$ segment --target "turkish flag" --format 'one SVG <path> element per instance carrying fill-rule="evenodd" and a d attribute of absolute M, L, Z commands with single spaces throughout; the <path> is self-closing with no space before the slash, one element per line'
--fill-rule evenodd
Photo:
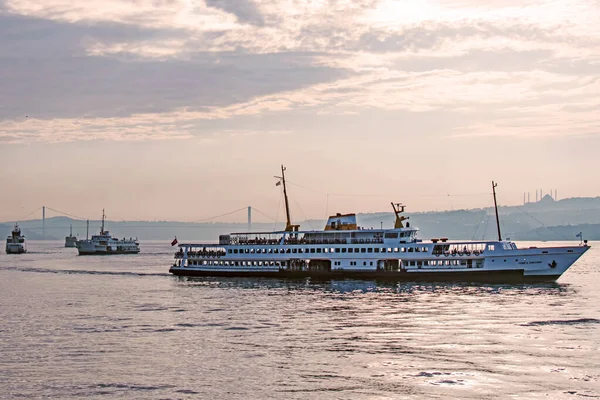
<path fill-rule="evenodd" d="M 175 239 L 171 242 L 171 246 L 173 246 L 177 244 L 178 242 L 177 238 L 175 236 Z"/>

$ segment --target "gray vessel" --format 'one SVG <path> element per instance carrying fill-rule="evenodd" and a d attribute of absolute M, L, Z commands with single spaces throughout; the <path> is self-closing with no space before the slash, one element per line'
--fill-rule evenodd
<path fill-rule="evenodd" d="M 75 235 L 74 237 L 72 234 L 72 225 L 70 225 L 70 235 L 66 237 L 65 238 L 65 247 L 71 248 L 75 248 L 76 246 L 77 239 Z"/>

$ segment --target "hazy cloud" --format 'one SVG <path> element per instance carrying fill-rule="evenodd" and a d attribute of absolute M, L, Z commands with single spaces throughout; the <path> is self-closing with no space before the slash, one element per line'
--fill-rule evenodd
<path fill-rule="evenodd" d="M 569 135 L 569 122 L 580 117 L 582 133 L 595 134 L 594 124 L 599 121 L 590 112 L 597 104 L 600 61 L 600 20 L 595 3 L 582 0 L 564 1 L 489 2 L 483 5 L 470 0 L 426 2 L 417 1 L 357 0 L 300 1 L 258 0 L 231 1 L 139 0 L 133 3 L 119 0 L 48 0 L 42 3 L 31 0 L 4 0 L 0 6 L 0 104 L 0 136 L 5 141 L 47 141 L 50 134 L 57 141 L 82 140 L 83 136 L 130 139 L 159 138 L 167 136 L 190 137 L 207 133 L 204 121 L 223 120 L 222 131 L 238 131 L 248 118 L 269 118 L 274 121 L 292 111 L 318 115 L 359 115 L 367 109 L 400 110 L 414 113 L 451 111 L 464 120 L 465 130 L 457 136 L 525 132 L 508 128 L 517 114 L 523 125 L 552 136 Z M 552 127 L 544 128 L 543 113 L 553 110 Z M 447 131 L 448 137 L 457 137 L 455 131 Z"/>
<path fill-rule="evenodd" d="M 260 26 L 264 25 L 264 18 L 252 0 L 238 0 L 234 1 L 224 0 L 206 0 L 207 6 L 221 9 L 236 16 L 239 22 Z"/>

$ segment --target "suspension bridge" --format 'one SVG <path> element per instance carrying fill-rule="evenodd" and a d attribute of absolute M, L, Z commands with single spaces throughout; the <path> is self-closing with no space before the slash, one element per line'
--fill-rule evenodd
<path fill-rule="evenodd" d="M 22 227 L 41 235 L 45 240 L 49 231 L 58 232 L 56 231 L 67 232 L 71 226 L 77 229 L 94 229 L 100 226 L 101 220 L 82 217 L 47 206 L 41 206 L 15 220 L 22 226 Z M 277 219 L 258 209 L 252 206 L 247 206 L 224 213 L 192 221 L 179 222 L 175 221 L 168 222 L 150 221 L 126 221 L 116 222 L 119 228 L 151 228 L 155 229 L 176 228 L 186 228 L 201 227 L 204 229 L 221 229 L 228 226 L 233 228 L 240 229 L 243 223 L 234 223 L 218 222 L 218 219 L 235 214 L 247 213 L 247 224 L 246 228 L 250 233 L 253 229 L 252 222 L 252 217 L 253 213 L 257 213 L 276 225 L 278 223 Z M 69 217 L 69 225 L 62 225 L 54 220 L 55 217 Z M 5 224 L 11 224 L 13 221 L 6 221 Z M 264 222 L 258 223 L 264 227 Z M 36 214 L 41 218 L 35 218 Z"/>

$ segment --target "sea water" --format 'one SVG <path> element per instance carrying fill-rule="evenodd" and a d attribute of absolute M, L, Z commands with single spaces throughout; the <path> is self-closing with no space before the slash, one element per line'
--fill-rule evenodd
<path fill-rule="evenodd" d="M 600 398 L 600 246 L 593 247 L 554 284 L 398 283 L 348 280 L 323 282 L 221 278 L 177 278 L 167 273 L 175 252 L 168 242 L 142 242 L 140 255 L 78 257 L 76 249 L 62 247 L 63 242 L 29 241 L 27 255 L 0 255 L 0 399 L 187 399 L 336 399 L 473 398 L 573 399 Z M 523 245 L 557 245 L 549 242 Z"/>

